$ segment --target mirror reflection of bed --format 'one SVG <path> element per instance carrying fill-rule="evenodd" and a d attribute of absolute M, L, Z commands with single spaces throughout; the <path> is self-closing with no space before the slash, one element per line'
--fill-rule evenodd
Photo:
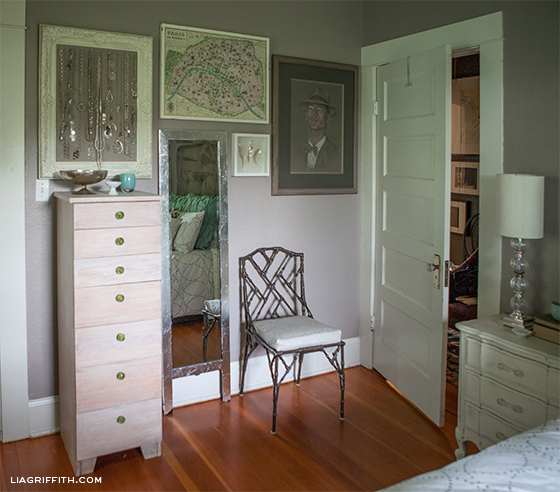
<path fill-rule="evenodd" d="M 219 191 L 218 146 L 216 141 L 197 140 L 187 141 L 170 141 L 169 150 L 169 197 L 170 219 L 170 290 L 172 325 L 172 355 L 174 368 L 188 366 L 220 359 L 220 327 L 218 322 L 208 334 L 206 348 L 203 343 L 203 311 L 206 301 L 220 299 L 219 254 L 218 247 Z"/>

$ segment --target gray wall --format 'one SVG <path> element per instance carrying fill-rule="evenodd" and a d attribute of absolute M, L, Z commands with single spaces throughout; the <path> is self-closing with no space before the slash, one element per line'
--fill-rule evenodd
<path fill-rule="evenodd" d="M 148 1 L 42 1 L 27 2 L 26 117 L 26 236 L 28 324 L 29 396 L 34 399 L 57 394 L 55 214 L 55 202 L 35 202 L 35 181 L 37 177 L 37 120 L 38 24 L 48 24 L 147 35 L 154 38 L 153 82 L 154 142 L 153 179 L 139 182 L 137 189 L 153 192 L 158 191 L 157 158 L 157 129 L 191 129 L 254 133 L 271 133 L 270 125 L 176 121 L 158 119 L 159 24 L 166 23 L 270 37 L 272 54 L 360 65 L 362 2 L 326 2 Z M 306 253 L 306 279 L 309 301 L 315 317 L 341 328 L 345 338 L 358 337 L 359 315 L 359 275 L 360 199 L 358 195 L 328 196 L 272 197 L 270 178 L 229 178 L 229 193 L 231 341 L 232 359 L 239 355 L 241 339 L 237 264 L 239 257 L 258 247 L 280 245 Z M 53 181 L 50 192 L 69 189 L 64 182 Z"/>
<path fill-rule="evenodd" d="M 499 11 L 503 11 L 504 51 L 503 71 L 504 77 L 504 173 L 534 174 L 545 176 L 545 222 L 543 239 L 529 241 L 527 278 L 530 284 L 527 296 L 532 314 L 550 312 L 550 301 L 559 299 L 560 258 L 559 243 L 559 63 L 559 3 L 555 1 L 507 1 L 503 2 L 483 1 L 394 1 L 388 2 L 366 1 L 364 5 L 364 46 L 416 33 Z M 501 311 L 510 311 L 509 303 L 512 293 L 509 283 L 512 273 L 509 263 L 512 253 L 508 240 L 504 239 Z"/>
<path fill-rule="evenodd" d="M 159 128 L 214 130 L 255 133 L 270 132 L 270 126 L 161 120 L 157 118 L 159 50 L 159 23 L 167 23 L 264 36 L 271 38 L 271 53 L 276 54 L 360 65 L 360 47 L 502 10 L 504 17 L 504 171 L 546 175 L 546 200 L 545 239 L 531 242 L 529 279 L 532 283 L 533 308 L 545 312 L 548 300 L 559 298 L 559 205 L 558 6 L 558 2 L 486 2 L 284 1 L 199 1 L 42 1 L 27 2 L 26 115 L 26 237 L 28 317 L 29 394 L 34 399 L 57 394 L 55 220 L 53 199 L 47 203 L 35 202 L 35 181 L 37 177 L 37 114 L 38 24 L 49 24 L 148 35 L 154 37 L 154 139 Z M 345 338 L 358 336 L 359 314 L 360 196 L 271 197 L 270 178 L 229 178 L 231 328 L 232 356 L 239 354 L 240 334 L 237 258 L 258 246 L 281 245 L 306 253 L 306 270 L 309 300 L 315 316 L 342 328 Z M 510 293 L 508 278 L 510 250 L 505 243 L 502 310 L 507 309 Z M 154 178 L 139 183 L 139 189 L 157 193 L 157 149 L 154 144 Z M 51 191 L 67 190 L 63 182 L 51 182 Z"/>

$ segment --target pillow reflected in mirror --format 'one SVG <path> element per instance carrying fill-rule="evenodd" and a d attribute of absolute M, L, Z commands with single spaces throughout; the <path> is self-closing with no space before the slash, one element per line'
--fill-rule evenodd
<path fill-rule="evenodd" d="M 204 218 L 204 212 L 187 212 L 182 214 L 180 226 L 173 241 L 173 250 L 183 253 L 190 253 L 194 249 Z"/>

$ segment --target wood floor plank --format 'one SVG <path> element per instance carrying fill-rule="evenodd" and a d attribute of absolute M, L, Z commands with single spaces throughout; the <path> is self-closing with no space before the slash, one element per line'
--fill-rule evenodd
<path fill-rule="evenodd" d="M 178 477 L 184 480 L 188 475 L 188 480 L 194 485 L 193 489 L 189 488 L 186 490 L 209 490 L 218 491 L 225 490 L 221 483 L 208 467 L 204 459 L 185 437 L 180 428 L 176 423 L 177 415 L 183 413 L 177 408 L 172 414 L 164 417 L 164 442 L 174 457 L 173 468 Z M 183 469 L 183 474 L 177 469 L 177 465 Z"/>
<path fill-rule="evenodd" d="M 317 448 L 326 449 L 330 446 L 329 455 L 333 457 L 333 466 L 344 468 L 354 476 L 363 476 L 364 484 L 373 489 L 378 486 L 390 483 L 395 479 L 400 480 L 418 473 L 420 468 L 406 459 L 394 449 L 391 437 L 385 442 L 366 432 L 360 420 L 360 412 L 352 413 L 352 410 L 357 410 L 357 405 L 351 405 L 347 412 L 345 421 L 341 422 L 338 418 L 338 411 L 333 412 L 328 419 L 321 421 L 314 419 L 306 419 L 309 434 L 316 441 L 318 435 L 323 439 L 323 443 Z M 321 411 L 318 405 L 324 405 L 314 399 L 306 398 L 305 389 L 301 389 L 300 404 L 298 410 L 308 415 L 316 415 Z M 338 401 L 330 403 L 329 407 L 336 409 Z M 305 432 L 300 427 L 297 432 Z M 291 418 L 286 420 L 286 424 L 290 423 Z M 376 477 L 373 481 L 368 477 Z M 278 433 L 283 432 L 280 427 Z"/>
<path fill-rule="evenodd" d="M 174 409 L 172 414 L 164 417 L 162 456 L 144 461 L 139 448 L 99 457 L 94 472 L 86 477 L 103 480 L 98 484 L 76 483 L 10 483 L 12 477 L 74 477 L 60 434 L 0 444 L 0 492 L 87 491 L 232 491 L 374 491 L 420 473 L 434 469 L 454 460 L 454 430 L 456 419 L 452 405 L 447 407 L 445 427 L 439 429 L 385 382 L 379 374 L 361 367 L 346 370 L 346 420 L 339 420 L 340 387 L 337 373 L 303 379 L 300 388 L 289 382 L 281 386 L 278 411 L 277 435 L 270 434 L 272 415 L 272 388 L 248 392 L 242 398 L 235 394 L 227 404 L 218 399 Z"/>
<path fill-rule="evenodd" d="M 200 490 L 196 485 L 189 475 L 185 469 L 180 463 L 165 442 L 162 445 L 162 454 L 165 459 L 170 465 L 174 474 L 181 483 L 183 490 L 195 491 L 195 492 Z"/>
<path fill-rule="evenodd" d="M 14 480 L 21 476 L 20 468 L 17 454 L 16 443 L 12 442 L 10 443 L 2 444 L 0 447 L 0 491 L 8 490 L 8 484 L 10 484 L 11 490 L 20 492 L 24 487 L 20 484 L 13 484 Z"/>

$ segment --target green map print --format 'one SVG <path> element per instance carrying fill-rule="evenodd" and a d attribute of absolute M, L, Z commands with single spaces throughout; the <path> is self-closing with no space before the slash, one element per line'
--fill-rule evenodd
<path fill-rule="evenodd" d="M 213 118 L 261 121 L 266 120 L 266 91 L 265 68 L 257 51 L 257 43 L 251 40 L 205 36 L 203 40 L 187 49 L 184 53 L 167 50 L 165 62 L 165 114 L 197 118 Z"/>

